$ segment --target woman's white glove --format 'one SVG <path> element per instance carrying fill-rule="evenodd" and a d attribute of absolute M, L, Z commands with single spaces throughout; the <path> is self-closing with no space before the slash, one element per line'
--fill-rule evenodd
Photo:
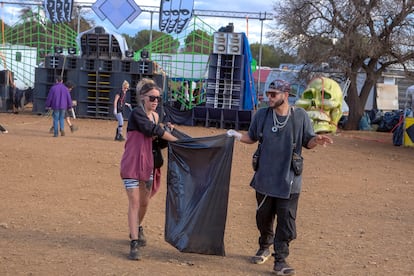
<path fill-rule="evenodd" d="M 242 136 L 242 134 L 241 133 L 236 131 L 232 129 L 231 129 L 227 131 L 227 136 L 231 137 L 235 137 L 235 140 L 236 138 L 239 142 Z"/>

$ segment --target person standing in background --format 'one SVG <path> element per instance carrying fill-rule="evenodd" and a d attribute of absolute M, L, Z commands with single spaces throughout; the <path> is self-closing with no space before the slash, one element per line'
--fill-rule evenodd
<path fill-rule="evenodd" d="M 125 101 L 126 99 L 126 94 L 130 87 L 128 81 L 124 80 L 121 91 L 116 94 L 114 100 L 113 106 L 114 108 L 113 112 L 115 117 L 116 117 L 118 124 L 116 131 L 115 139 L 113 140 L 118 141 L 124 141 L 125 139 L 122 134 L 123 130 L 124 119 L 123 114 L 123 110 L 124 106 L 131 108 L 131 105 Z"/>
<path fill-rule="evenodd" d="M 58 76 L 56 79 L 56 83 L 52 86 L 47 97 L 45 105 L 48 109 L 52 108 L 53 112 L 52 114 L 53 118 L 54 137 L 58 137 L 59 130 L 60 128 L 61 137 L 65 135 L 64 127 L 65 115 L 67 109 L 72 108 L 72 100 L 68 89 L 63 83 L 62 77 Z"/>
<path fill-rule="evenodd" d="M 79 128 L 72 124 L 70 117 L 74 117 L 73 110 L 73 106 L 77 106 L 76 105 L 75 101 L 72 101 L 72 108 L 68 109 L 66 113 L 65 111 L 65 119 L 72 133 L 79 129 Z M 70 93 L 76 85 L 70 80 L 68 80 L 65 84 L 65 85 L 68 89 Z M 49 131 L 49 133 L 53 133 L 54 129 L 53 124 Z"/>

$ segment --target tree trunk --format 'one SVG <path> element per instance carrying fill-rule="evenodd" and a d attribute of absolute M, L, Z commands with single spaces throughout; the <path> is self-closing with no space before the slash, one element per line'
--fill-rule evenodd
<path fill-rule="evenodd" d="M 374 72 L 374 68 L 371 71 L 366 73 L 366 77 L 361 89 L 361 91 L 358 91 L 357 86 L 357 73 L 350 73 L 350 79 L 351 83 L 350 84 L 346 101 L 349 107 L 349 114 L 348 119 L 344 127 L 345 130 L 359 130 L 359 123 L 365 111 L 365 106 L 370 93 L 380 74 L 381 73 Z M 358 72 L 354 68 L 353 72 Z"/>
<path fill-rule="evenodd" d="M 348 119 L 345 124 L 344 127 L 345 130 L 358 130 L 359 128 L 359 123 L 362 116 L 364 112 L 364 109 L 365 103 L 362 105 L 359 98 L 357 87 L 356 74 L 353 74 L 350 78 L 351 83 L 350 84 L 347 95 L 346 101 L 349 107 L 349 112 Z"/>
<path fill-rule="evenodd" d="M 359 128 L 359 123 L 364 113 L 364 110 L 361 110 L 357 108 L 352 108 L 354 109 L 350 109 L 348 119 L 345 124 L 344 129 L 347 130 L 358 130 Z"/>

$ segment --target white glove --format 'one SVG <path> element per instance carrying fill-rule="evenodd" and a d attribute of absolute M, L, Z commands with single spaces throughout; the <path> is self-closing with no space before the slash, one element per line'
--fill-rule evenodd
<path fill-rule="evenodd" d="M 236 131 L 232 129 L 231 129 L 227 131 L 227 136 L 231 137 L 235 137 L 235 140 L 236 138 L 239 142 L 242 136 L 242 134 L 241 133 Z"/>

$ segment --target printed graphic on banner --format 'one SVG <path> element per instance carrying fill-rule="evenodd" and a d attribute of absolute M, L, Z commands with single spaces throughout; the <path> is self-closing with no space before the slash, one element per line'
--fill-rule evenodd
<path fill-rule="evenodd" d="M 134 0 L 97 0 L 92 6 L 93 11 L 97 14 L 100 19 L 103 20 L 107 19 L 111 22 L 114 27 L 118 29 L 126 20 L 131 23 L 140 15 L 142 11 L 140 7 L 136 4 Z"/>
<path fill-rule="evenodd" d="M 72 21 L 71 20 L 73 5 L 73 0 L 45 0 L 44 3 L 44 7 L 46 14 L 46 15 L 52 23 L 59 23 Z"/>
<path fill-rule="evenodd" d="M 170 20 L 171 12 L 171 0 L 161 0 L 160 9 L 159 27 L 160 31 L 164 31 Z"/>
<path fill-rule="evenodd" d="M 160 10 L 159 27 L 161 31 L 165 31 L 168 33 L 174 32 L 178 34 L 184 29 L 186 28 L 192 17 L 193 12 L 194 0 L 161 0 L 160 6 Z"/>

